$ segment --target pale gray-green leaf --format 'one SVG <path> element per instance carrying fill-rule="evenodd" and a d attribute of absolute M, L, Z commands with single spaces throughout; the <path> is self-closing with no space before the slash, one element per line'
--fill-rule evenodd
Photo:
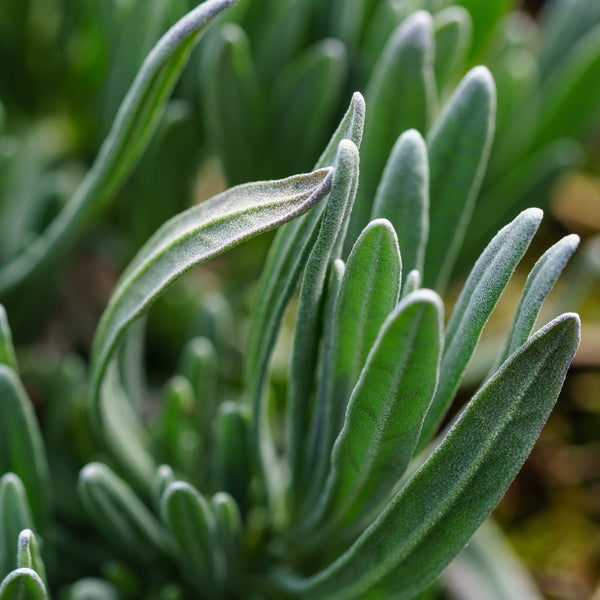
<path fill-rule="evenodd" d="M 14 260 L 0 270 L 0 292 L 5 293 L 38 272 L 66 248 L 81 228 L 109 202 L 142 153 L 157 125 L 171 91 L 176 82 L 199 35 L 214 18 L 228 8 L 236 4 L 238 0 L 207 0 L 186 15 L 164 34 L 149 54 L 140 69 L 116 116 L 110 132 L 99 152 L 94 164 L 66 206 L 56 217 L 41 236 Z"/>
<path fill-rule="evenodd" d="M 95 336 L 92 352 L 91 379 L 91 399 L 98 423 L 102 427 L 102 417 L 99 410 L 101 384 L 109 362 L 128 325 L 148 310 L 151 304 L 176 280 L 193 267 L 218 255 L 249 238 L 285 222 L 307 210 L 328 193 L 331 181 L 331 169 L 326 168 L 309 174 L 294 176 L 283 180 L 245 184 L 231 189 L 178 215 L 163 225 L 141 249 L 123 274 L 102 317 Z"/>
<path fill-rule="evenodd" d="M 419 449 L 431 438 L 446 412 L 455 394 L 464 370 L 478 343 L 482 330 L 495 307 L 515 268 L 527 249 L 540 224 L 543 214 L 541 210 L 533 208 L 524 211 L 511 223 L 500 230 L 488 245 L 476 263 L 466 281 L 448 322 L 445 337 L 445 344 L 438 387 L 424 423 Z"/>
<path fill-rule="evenodd" d="M 425 258 L 424 285 L 440 291 L 444 288 L 449 278 L 469 221 L 485 170 L 493 137 L 496 99 L 494 81 L 489 71 L 484 67 L 476 67 L 467 73 L 446 105 L 428 137 L 431 206 L 429 235 Z"/>
<path fill-rule="evenodd" d="M 365 131 L 361 155 L 361 179 L 355 207 L 352 215 L 347 246 L 351 245 L 368 221 L 377 187 L 388 156 L 399 135 L 408 128 L 416 128 L 424 134 L 428 129 L 436 101 L 435 85 L 433 69 L 433 27 L 431 15 L 423 11 L 418 11 L 409 17 L 391 36 L 373 71 L 366 94 L 369 116 L 365 123 Z"/>
<path fill-rule="evenodd" d="M 0 586 L 0 600 L 48 600 L 46 588 L 42 579 L 34 570 L 27 568 L 20 568 L 14 570 L 5 577 Z"/>
<path fill-rule="evenodd" d="M 428 234 L 429 222 L 429 168 L 426 144 L 419 132 L 413 129 L 405 132 L 399 137 L 391 151 L 375 196 L 371 218 L 386 218 L 392 223 L 397 235 L 403 267 L 406 273 L 414 269 L 423 271 L 423 261 Z"/>
<path fill-rule="evenodd" d="M 331 457 L 331 470 L 321 502 L 321 521 L 316 535 L 322 540 L 349 533 L 368 516 L 392 491 L 407 467 L 418 439 L 424 417 L 436 387 L 442 345 L 443 317 L 443 304 L 438 295 L 429 290 L 420 290 L 405 298 L 388 317 L 382 326 L 350 399 L 343 427 L 335 443 Z M 342 529 L 337 533 L 336 526 Z"/>
<path fill-rule="evenodd" d="M 567 370 L 579 343 L 579 318 L 573 314 L 565 314 L 543 328 L 505 362 L 496 375 L 477 393 L 452 429 L 438 447 L 401 489 L 381 514 L 347 551 L 326 569 L 306 578 L 283 575 L 275 580 L 289 596 L 317 600 L 382 600 L 392 597 L 398 600 L 410 599 L 436 577 L 458 552 L 497 503 L 529 453 L 559 393 Z"/>

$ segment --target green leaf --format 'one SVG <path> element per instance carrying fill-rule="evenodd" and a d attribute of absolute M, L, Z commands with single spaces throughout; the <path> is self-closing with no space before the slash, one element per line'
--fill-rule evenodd
<path fill-rule="evenodd" d="M 443 575 L 444 585 L 454 596 L 468 600 L 479 600 L 483 597 L 487 600 L 543 600 L 532 578 L 509 545 L 498 526 L 488 519 L 475 533 L 463 550 L 448 566 Z"/>
<path fill-rule="evenodd" d="M 431 203 L 429 236 L 425 259 L 424 286 L 439 290 L 444 288 L 449 278 L 469 221 L 484 173 L 493 137 L 495 110 L 495 88 L 493 79 L 486 67 L 476 67 L 467 73 L 448 102 L 429 135 L 428 142 L 430 173 L 430 193 Z"/>
<path fill-rule="evenodd" d="M 159 522 L 126 482 L 120 478 L 106 465 L 97 462 L 86 465 L 80 472 L 78 486 L 79 497 L 89 517 L 98 529 L 127 559 L 150 563 L 159 560 L 163 560 L 168 551 L 165 533 Z"/>
<path fill-rule="evenodd" d="M 294 172 L 306 169 L 313 161 L 318 151 L 327 140 L 326 136 L 336 114 L 345 89 L 348 67 L 348 60 L 345 47 L 339 40 L 325 39 L 310 47 L 289 64 L 274 83 L 272 92 L 273 102 L 272 132 L 268 142 L 276 151 L 274 156 L 276 160 L 281 153 L 285 158 L 279 169 L 290 169 Z"/>
<path fill-rule="evenodd" d="M 465 61 L 471 44 L 473 24 L 469 12 L 462 6 L 451 6 L 435 14 L 434 21 L 435 57 L 434 68 L 437 86 L 438 90 L 443 91 L 450 85 Z"/>
<path fill-rule="evenodd" d="M 543 302 L 551 291 L 567 263 L 579 245 L 579 236 L 572 234 L 563 238 L 544 253 L 542 257 L 538 260 L 529 274 L 520 298 L 507 340 L 506 345 L 499 357 L 496 367 L 500 364 L 522 345 L 526 342 L 534 326 Z"/>
<path fill-rule="evenodd" d="M 41 236 L 20 255 L 0 270 L 0 293 L 5 293 L 43 269 L 62 251 L 68 246 L 81 228 L 109 202 L 144 150 L 151 136 L 156 129 L 165 104 L 176 82 L 199 35 L 213 19 L 226 9 L 236 4 L 238 0 L 207 0 L 186 15 L 164 34 L 147 57 L 122 103 L 109 134 L 102 146 L 94 164 L 64 209 L 52 222 Z"/>
<path fill-rule="evenodd" d="M 332 186 L 316 240 L 308 258 L 301 284 L 297 308 L 288 385 L 288 453 L 293 481 L 301 466 L 302 449 L 304 445 L 310 422 L 310 405 L 319 345 L 319 331 L 327 272 L 331 261 L 338 257 L 343 243 L 358 184 L 359 155 L 356 145 L 348 140 L 342 140 L 339 146 Z"/>
<path fill-rule="evenodd" d="M 435 101 L 435 85 L 433 69 L 433 27 L 431 15 L 420 10 L 406 20 L 392 35 L 376 65 L 368 85 L 366 96 L 369 113 L 366 123 L 361 155 L 361 179 L 355 207 L 353 212 L 347 241 L 350 246 L 368 221 L 377 187 L 388 156 L 399 135 L 408 128 L 415 128 L 423 133 L 427 131 L 434 109 Z"/>
<path fill-rule="evenodd" d="M 217 487 L 232 496 L 244 514 L 248 506 L 248 496 L 250 481 L 250 462 L 248 454 L 249 441 L 248 437 L 249 423 L 246 407 L 232 401 L 226 401 L 220 405 L 215 422 L 215 455 Z"/>
<path fill-rule="evenodd" d="M 277 181 L 252 183 L 233 188 L 180 214 L 163 225 L 138 253 L 123 274 L 102 317 L 95 336 L 92 352 L 91 379 L 91 401 L 97 423 L 101 428 L 105 425 L 100 403 L 100 388 L 109 363 L 128 326 L 148 310 L 151 304 L 176 280 L 193 267 L 268 229 L 273 228 L 307 210 L 328 193 L 331 180 L 331 169 L 321 169 L 310 174 L 300 175 Z"/>
<path fill-rule="evenodd" d="M 445 343 L 438 387 L 424 423 L 419 446 L 419 451 L 433 434 L 446 412 L 455 394 L 465 368 L 476 347 L 484 326 L 495 307 L 515 268 L 527 249 L 540 224 L 543 214 L 541 210 L 533 208 L 522 212 L 513 222 L 501 229 L 488 245 L 476 263 L 466 281 L 446 327 Z"/>
<path fill-rule="evenodd" d="M 539 107 L 537 134 L 533 142 L 536 147 L 560 137 L 578 137 L 585 133 L 590 123 L 597 119 L 597 107 L 600 100 L 600 23 L 599 23 L 576 42 L 566 58 L 540 90 L 540 95 L 543 100 Z"/>
<path fill-rule="evenodd" d="M 219 555 L 221 550 L 216 547 L 217 533 L 217 523 L 208 503 L 200 492 L 190 485 L 181 481 L 175 481 L 165 491 L 161 504 L 161 517 L 173 535 L 177 546 L 178 563 L 184 578 L 198 594 L 212 599 L 217 594 L 215 578 L 217 564 L 223 557 Z"/>
<path fill-rule="evenodd" d="M 260 85 L 251 53 L 250 42 L 246 34 L 238 25 L 226 24 L 210 37 L 203 63 L 203 75 L 201 88 L 203 116 L 209 139 L 223 161 L 228 181 L 233 185 L 270 175 L 260 160 L 265 124 L 265 108 L 260 96 Z"/>
<path fill-rule="evenodd" d="M 269 447 L 261 447 L 261 443 L 265 444 L 266 435 L 260 431 L 264 420 L 263 394 L 270 360 L 284 312 L 295 290 L 317 234 L 324 205 L 322 203 L 304 217 L 287 224 L 278 231 L 272 244 L 258 286 L 254 303 L 256 308 L 251 322 L 245 363 L 244 378 L 246 395 L 252 406 L 254 417 L 254 430 L 251 437 L 254 458 L 261 465 L 269 451 Z M 359 146 L 362 136 L 365 108 L 364 100 L 359 93 L 355 93 L 349 108 L 316 165 L 325 166 L 333 164 L 336 159 L 339 143 L 344 139 L 349 139 Z M 261 471 L 264 477 L 266 472 L 261 466 Z"/>
<path fill-rule="evenodd" d="M 371 222 L 364 230 L 356 242 L 348 259 L 332 316 L 322 370 L 323 376 L 318 394 L 317 405 L 322 415 L 313 428 L 311 443 L 317 450 L 313 451 L 307 470 L 310 476 L 306 483 L 310 486 L 309 499 L 320 492 L 328 466 L 329 456 L 335 440 L 342 427 L 348 401 L 382 325 L 398 301 L 402 269 L 396 234 L 390 223 L 384 219 Z M 313 509 L 312 504 L 306 503 L 310 513 Z"/>
<path fill-rule="evenodd" d="M 32 513 L 36 526 L 31 528 L 39 532 L 45 532 L 51 507 L 51 490 L 49 470 L 43 441 L 32 405 L 19 378 L 11 368 L 5 365 L 0 365 L 0 472 L 12 471 L 19 477 L 26 489 L 30 502 Z"/>
<path fill-rule="evenodd" d="M 371 218 L 385 218 L 389 220 L 397 233 L 403 267 L 406 272 L 416 269 L 422 272 L 425 249 L 427 242 L 429 223 L 429 168 L 426 145 L 421 135 L 415 130 L 408 130 L 399 137 L 391 151 L 375 196 Z"/>
<path fill-rule="evenodd" d="M 199 406 L 192 385 L 186 377 L 180 376 L 174 376 L 166 384 L 161 405 L 161 410 L 157 423 L 157 436 L 162 457 L 165 462 L 186 473 L 195 475 L 200 471 L 204 477 L 205 469 L 202 442 L 199 425 L 200 421 L 198 413 Z"/>
<path fill-rule="evenodd" d="M 5 577 L 0 586 L 0 600 L 49 600 L 44 583 L 41 578 L 34 570 L 27 568 L 20 568 L 11 572 Z"/>
<path fill-rule="evenodd" d="M 443 304 L 438 295 L 429 290 L 420 290 L 404 298 L 384 322 L 350 398 L 343 428 L 336 440 L 331 456 L 331 469 L 322 498 L 314 514 L 319 514 L 317 534 L 321 544 L 340 536 L 352 534 L 392 491 L 407 467 L 418 439 L 424 417 L 436 387 L 442 345 L 443 317 Z"/>
<path fill-rule="evenodd" d="M 407 274 L 404 285 L 402 289 L 402 297 L 406 296 L 412 292 L 415 291 L 421 287 L 421 276 L 419 270 L 412 270 Z"/>
<path fill-rule="evenodd" d="M 102 425 L 96 429 L 106 448 L 135 485 L 146 492 L 150 490 L 156 469 L 156 465 L 152 452 L 151 439 L 145 425 L 126 392 L 119 378 L 118 364 L 116 360 L 109 364 L 106 374 L 101 383 L 100 396 L 98 411 L 94 416 L 102 418 L 93 423 Z"/>
<path fill-rule="evenodd" d="M 222 551 L 224 562 L 222 587 L 227 588 L 240 581 L 240 574 L 242 550 L 243 523 L 238 505 L 230 495 L 224 492 L 219 492 L 212 498 L 210 503 L 217 525 L 217 539 Z"/>
<path fill-rule="evenodd" d="M 34 570 L 44 582 L 47 582 L 46 571 L 44 563 L 41 557 L 39 545 L 38 541 L 34 533 L 29 529 L 23 529 L 18 537 L 17 548 L 17 568 L 28 568 Z"/>
<path fill-rule="evenodd" d="M 392 597 L 398 600 L 411 598 L 436 577 L 458 552 L 498 502 L 532 448 L 540 430 L 555 402 L 579 342 L 579 318 L 573 314 L 565 314 L 543 328 L 512 356 L 475 396 L 446 437 L 373 523 L 348 550 L 326 569 L 306 578 L 281 575 L 276 581 L 292 597 L 309 597 L 315 600 L 351 600 L 355 598 L 378 600 Z"/>
<path fill-rule="evenodd" d="M 9 367 L 17 374 L 19 373 L 19 369 L 15 352 L 12 340 L 12 334 L 10 329 L 6 312 L 3 305 L 0 304 L 0 364 L 3 364 Z"/>
<path fill-rule="evenodd" d="M 0 577 L 4 576 L 18 566 L 17 561 L 17 552 L 19 536 L 23 530 L 35 528 L 34 522 L 26 489 L 18 476 L 10 472 L 4 474 L 0 479 Z"/>

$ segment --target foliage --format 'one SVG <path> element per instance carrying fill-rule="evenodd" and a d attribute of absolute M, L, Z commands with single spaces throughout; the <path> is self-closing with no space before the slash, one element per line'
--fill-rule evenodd
<path fill-rule="evenodd" d="M 543 219 L 540 208 L 521 210 L 480 251 L 446 319 L 443 296 L 460 260 L 478 246 L 468 227 L 499 189 L 516 201 L 532 183 L 541 186 L 569 161 L 548 149 L 574 147 L 553 123 L 581 101 L 600 54 L 589 39 L 580 49 L 558 53 L 567 38 L 595 32 L 588 19 L 561 24 L 560 13 L 549 13 L 541 26 L 550 38 L 537 58 L 513 32 L 516 21 L 501 1 L 487 25 L 473 2 L 449 8 L 446 2 L 306 2 L 207 0 L 175 23 L 150 51 L 149 40 L 177 11 L 162 4 L 115 3 L 127 30 L 149 52 L 118 110 L 110 96 L 136 67 L 136 56 L 118 47 L 102 105 L 115 118 L 93 164 L 65 201 L 54 202 L 42 190 L 51 170 L 27 143 L 4 156 L 11 177 L 1 181 L 5 211 L 0 292 L 18 316 L 18 334 L 46 301 L 45 280 L 69 259 L 69 251 L 120 191 L 144 190 L 138 177 L 161 169 L 165 149 L 181 148 L 194 117 L 169 97 L 190 55 L 202 73 L 182 77 L 182 91 L 201 85 L 202 136 L 213 153 L 218 151 L 230 182 L 269 179 L 235 186 L 164 221 L 125 268 L 97 326 L 87 368 L 79 356 L 67 355 L 44 361 L 33 349 L 15 351 L 5 310 L 0 315 L 0 599 L 19 598 L 188 598 L 414 598 L 437 594 L 437 579 L 494 508 L 527 457 L 556 400 L 579 341 L 579 318 L 567 312 L 534 331 L 540 308 L 578 244 L 577 236 L 567 236 L 550 248 L 531 269 L 506 340 L 487 378 L 451 421 L 447 416 L 484 327 Z M 158 374 L 143 364 L 145 314 L 194 267 L 263 232 L 277 227 L 247 323 L 217 294 L 188 302 L 197 315 L 173 373 L 157 393 Z M 489 532 L 454 564 L 493 571 L 497 599 L 510 597 L 502 564 L 511 575 L 517 568 L 507 558 L 495 567 L 485 548 L 501 546 Z M 459 76 L 470 58 L 490 54 L 503 78 L 498 104 L 494 76 L 480 65 Z M 508 56 L 525 52 L 544 77 L 523 81 Z M 181 191 L 180 160 L 165 162 L 166 191 Z M 229 7 L 226 20 L 204 38 L 198 58 L 190 52 L 205 26 Z M 87 24 L 108 9 L 99 1 L 74 13 Z M 489 234 L 514 207 L 502 207 L 476 233 Z M 547 97 L 539 122 L 527 117 L 526 101 Z M 6 191 L 33 179 L 21 202 L 9 202 Z M 582 105 L 575 135 L 593 118 L 591 104 Z M 354 88 L 364 88 L 367 101 L 356 91 L 343 116 L 339 107 Z M 115 38 L 105 14 L 96 35 Z M 244 357 L 235 350 L 243 327 L 248 330 Z M 275 360 L 287 362 L 287 375 L 279 382 Z M 312 172 L 288 176 L 304 169 L 325 146 Z M 276 352 L 276 343 L 290 335 L 289 352 Z M 169 328 L 177 330 L 178 309 L 170 307 Z M 538 597 L 526 582 L 520 589 L 523 599 Z M 146 213 L 162 199 L 151 189 Z M 523 115 L 525 126 L 513 133 L 515 114 Z M 294 305 L 292 332 L 286 327 L 286 312 Z M 6 101 L 13 105 L 21 94 L 17 85 Z M 147 146 L 150 152 L 125 184 Z M 471 14 L 477 31 L 470 51 Z M 556 69 L 549 57 L 566 56 Z M 145 237 L 153 216 L 139 230 Z"/>

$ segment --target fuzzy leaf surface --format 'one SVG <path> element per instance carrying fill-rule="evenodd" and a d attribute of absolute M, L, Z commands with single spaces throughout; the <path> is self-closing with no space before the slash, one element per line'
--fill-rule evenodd
<path fill-rule="evenodd" d="M 464 370 L 478 343 L 482 330 L 495 307 L 512 274 L 528 247 L 540 224 L 543 214 L 541 210 L 533 208 L 522 212 L 513 222 L 501 229 L 488 245 L 476 263 L 466 281 L 446 327 L 445 344 L 440 372 L 439 384 L 424 423 L 419 448 L 430 439 L 446 412 L 455 394 Z"/>
<path fill-rule="evenodd" d="M 499 358 L 498 364 L 501 363 L 526 341 L 534 327 L 538 315 L 544 301 L 552 289 L 569 260 L 579 245 L 579 236 L 572 234 L 563 238 L 544 253 L 536 263 L 528 276 L 520 298 L 507 340 L 505 348 Z"/>
<path fill-rule="evenodd" d="M 371 218 L 388 218 L 397 233 L 404 271 L 408 273 L 415 268 L 422 273 L 423 262 L 429 227 L 429 168 L 426 144 L 419 132 L 413 129 L 403 133 L 393 146 L 376 193 Z"/>
<path fill-rule="evenodd" d="M 427 130 L 435 105 L 435 85 L 433 69 L 433 27 L 431 15 L 423 11 L 418 11 L 409 17 L 392 35 L 374 69 L 366 94 L 369 116 L 365 124 L 365 131 L 361 157 L 361 179 L 355 209 L 352 215 L 348 241 L 351 244 L 368 221 L 377 187 L 388 156 L 398 136 L 408 128 L 416 128 L 424 134 Z"/>
<path fill-rule="evenodd" d="M 457 553 L 498 502 L 529 453 L 559 393 L 567 370 L 579 343 L 579 318 L 573 314 L 565 314 L 545 326 L 505 362 L 493 378 L 477 393 L 450 432 L 373 523 L 344 554 L 327 568 L 305 579 L 282 576 L 278 581 L 290 597 L 309 597 L 315 600 L 349 600 L 356 599 L 381 600 L 392 597 L 399 600 L 411 598 L 437 576 Z"/>
<path fill-rule="evenodd" d="M 289 439 L 288 450 L 291 469 L 294 475 L 300 471 L 302 451 L 311 419 L 309 408 L 319 347 L 319 328 L 321 321 L 323 297 L 326 285 L 326 278 L 330 263 L 340 254 L 354 200 L 358 183 L 359 156 L 357 146 L 349 140 L 342 140 L 339 146 L 331 189 L 323 215 L 317 238 L 308 258 L 301 283 L 296 318 L 291 358 L 288 391 L 288 428 Z"/>
<path fill-rule="evenodd" d="M 446 105 L 428 137 L 431 206 L 429 236 L 425 260 L 424 285 L 440 291 L 445 287 L 464 237 L 465 230 L 470 218 L 487 163 L 493 137 L 496 99 L 494 81 L 489 71 L 484 67 L 476 67 L 467 73 Z"/>
<path fill-rule="evenodd" d="M 0 586 L 0 600 L 49 600 L 44 583 L 40 576 L 34 570 L 27 568 L 20 568 L 12 571 L 5 577 Z"/>
<path fill-rule="evenodd" d="M 207 0 L 186 15 L 164 34 L 147 57 L 139 71 L 116 116 L 110 132 L 99 152 L 94 164 L 66 206 L 51 223 L 43 234 L 20 255 L 0 270 L 0 293 L 5 293 L 42 268 L 69 244 L 80 228 L 109 202 L 144 150 L 159 121 L 168 98 L 199 35 L 214 18 L 228 8 L 236 4 L 238 0 Z"/>
<path fill-rule="evenodd" d="M 320 532 L 328 530 L 333 523 L 342 524 L 345 530 L 353 523 L 360 523 L 391 491 L 406 469 L 418 439 L 424 417 L 435 390 L 442 344 L 443 318 L 443 305 L 438 295 L 429 290 L 420 290 L 405 298 L 388 317 L 382 326 L 350 399 L 343 428 L 335 443 L 331 457 L 331 469 L 323 499 L 325 521 Z"/>
<path fill-rule="evenodd" d="M 294 176 L 283 180 L 245 184 L 231 189 L 187 210 L 165 223 L 140 250 L 123 274 L 104 313 L 96 332 L 92 353 L 91 382 L 91 399 L 99 421 L 102 425 L 102 416 L 99 412 L 101 383 L 111 358 L 128 325 L 147 311 L 156 298 L 188 270 L 230 249 L 241 242 L 289 220 L 313 206 L 329 191 L 332 169 L 321 169 L 310 174 Z"/>

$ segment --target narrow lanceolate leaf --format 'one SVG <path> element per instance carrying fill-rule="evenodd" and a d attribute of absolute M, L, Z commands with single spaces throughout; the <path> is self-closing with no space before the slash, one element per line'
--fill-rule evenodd
<path fill-rule="evenodd" d="M 89 517 L 96 526 L 118 550 L 132 559 L 150 562 L 163 559 L 167 553 L 166 537 L 160 524 L 132 489 L 107 466 L 100 463 L 90 463 L 80 471 L 78 489 L 81 501 Z"/>
<path fill-rule="evenodd" d="M 598 102 L 600 101 L 600 22 L 595 27 L 586 33 L 573 47 L 567 57 L 557 69 L 541 90 L 543 101 L 540 105 L 538 114 L 539 122 L 534 144 L 538 146 L 559 137 L 568 136 L 580 136 L 588 125 L 596 119 Z"/>
<path fill-rule="evenodd" d="M 127 475 L 129 479 L 142 489 L 150 490 L 156 469 L 156 465 L 151 450 L 151 440 L 145 426 L 120 381 L 117 360 L 109 364 L 106 375 L 102 381 L 97 415 L 102 419 L 97 422 L 102 425 L 97 429 L 104 445 Z"/>
<path fill-rule="evenodd" d="M 17 545 L 17 568 L 28 568 L 34 570 L 44 582 L 47 582 L 45 565 L 41 557 L 39 544 L 35 535 L 30 529 L 23 529 L 19 535 Z"/>
<path fill-rule="evenodd" d="M 275 82 L 271 93 L 273 100 L 273 128 L 268 143 L 276 149 L 275 160 L 281 152 L 285 158 L 281 168 L 286 167 L 294 172 L 304 170 L 313 163 L 314 158 L 326 142 L 329 129 L 344 93 L 348 67 L 348 60 L 345 47 L 339 40 L 326 39 L 309 48 L 288 65 Z"/>
<path fill-rule="evenodd" d="M 342 556 L 327 568 L 308 578 L 279 577 L 278 582 L 290 596 L 323 600 L 379 600 L 392 597 L 398 600 L 410 599 L 436 577 L 459 551 L 498 502 L 531 450 L 540 430 L 555 402 L 579 342 L 579 318 L 573 314 L 565 314 L 543 328 L 506 361 L 494 377 L 478 392 L 444 440 L 397 494 L 377 519 Z"/>
<path fill-rule="evenodd" d="M 423 11 L 419 11 L 406 20 L 391 37 L 375 67 L 366 95 L 369 111 L 361 154 L 361 180 L 355 208 L 352 216 L 348 241 L 350 245 L 368 221 L 375 193 L 388 156 L 399 135 L 408 128 L 416 128 L 424 134 L 427 130 L 435 106 L 435 84 L 433 70 L 433 28 L 431 15 Z"/>
<path fill-rule="evenodd" d="M 215 429 L 215 455 L 217 488 L 226 492 L 234 498 L 244 513 L 248 506 L 247 500 L 250 481 L 250 462 L 248 452 L 248 433 L 249 427 L 246 408 L 231 400 L 222 403 L 216 416 Z"/>
<path fill-rule="evenodd" d="M 341 140 L 339 147 L 331 189 L 317 238 L 307 261 L 299 295 L 291 358 L 288 391 L 289 460 L 292 474 L 297 474 L 310 421 L 310 413 L 309 409 L 319 346 L 319 330 L 322 313 L 322 303 L 327 273 L 331 261 L 338 257 L 343 243 L 358 184 L 359 154 L 356 145 L 348 140 Z"/>
<path fill-rule="evenodd" d="M 260 280 L 255 302 L 256 310 L 251 325 L 245 364 L 245 384 L 248 395 L 255 405 L 260 401 L 270 357 L 285 309 L 296 287 L 318 231 L 318 224 L 325 205 L 321 204 L 305 216 L 286 225 L 279 230 L 273 242 Z M 364 100 L 359 93 L 355 93 L 349 108 L 327 147 L 317 163 L 317 167 L 331 166 L 335 161 L 339 144 L 344 139 L 349 139 L 359 146 L 361 141 L 365 110 Z"/>
<path fill-rule="evenodd" d="M 34 570 L 27 568 L 20 568 L 14 570 L 5 577 L 0 586 L 0 600 L 48 600 L 48 597 L 45 585 L 42 579 Z"/>
<path fill-rule="evenodd" d="M 32 405 L 19 378 L 11 368 L 5 365 L 0 365 L 0 472 L 12 472 L 17 474 L 27 491 L 35 524 L 34 530 L 44 532 L 48 519 L 51 502 L 51 490 L 48 466 L 42 438 Z"/>
<path fill-rule="evenodd" d="M 4 364 L 11 368 L 15 373 L 19 374 L 19 369 L 15 352 L 12 340 L 12 334 L 8 323 L 8 319 L 4 307 L 0 303 L 0 364 Z"/>
<path fill-rule="evenodd" d="M 518 348 L 525 343 L 533 329 L 542 304 L 552 289 L 567 263 L 579 245 L 579 236 L 573 234 L 563 238 L 548 250 L 544 254 L 536 263 L 528 276 L 526 283 L 522 292 L 508 337 L 506 345 L 498 360 L 499 365 Z"/>
<path fill-rule="evenodd" d="M 207 0 L 178 21 L 158 42 L 147 57 L 139 71 L 117 114 L 110 132 L 103 145 L 93 166 L 65 208 L 48 227 L 46 231 L 17 258 L 0 270 L 0 293 L 5 293 L 49 263 L 62 250 L 66 247 L 81 228 L 91 217 L 102 209 L 113 196 L 144 150 L 157 125 L 171 91 L 176 82 L 199 35 L 214 18 L 228 8 L 236 4 L 238 0 Z"/>
<path fill-rule="evenodd" d="M 423 426 L 419 449 L 429 440 L 444 416 L 455 394 L 465 368 L 476 347 L 484 326 L 496 305 L 516 266 L 523 256 L 541 221 L 543 214 L 541 210 L 533 208 L 522 212 L 513 222 L 501 229 L 488 245 L 476 263 L 467 279 L 447 325 L 445 337 L 445 344 L 438 387 Z"/>
<path fill-rule="evenodd" d="M 402 271 L 400 255 L 395 231 L 388 221 L 382 219 L 371 222 L 360 235 L 349 256 L 332 317 L 329 346 L 324 356 L 323 375 L 317 403 L 323 410 L 322 424 L 319 428 L 320 434 L 319 453 L 315 458 L 318 468 L 309 470 L 312 474 L 311 486 L 319 490 L 325 477 L 330 453 L 336 438 L 342 427 L 348 401 L 382 325 L 398 301 Z"/>
<path fill-rule="evenodd" d="M 261 171 L 259 138 L 264 125 L 264 104 L 261 104 L 259 83 L 251 53 L 250 42 L 246 34 L 238 25 L 227 24 L 209 36 L 211 41 L 206 47 L 201 90 L 206 128 L 212 143 L 222 157 L 228 181 L 232 184 L 253 180 Z"/>
<path fill-rule="evenodd" d="M 322 357 L 320 362 L 319 381 L 315 404 L 311 414 L 310 430 L 307 437 L 301 473 L 297 476 L 298 480 L 297 487 L 303 487 L 304 512 L 313 512 L 315 498 L 320 494 L 322 483 L 325 477 L 330 449 L 333 443 L 333 435 L 331 431 L 331 405 L 327 402 L 331 373 L 332 354 L 334 346 L 335 326 L 335 312 L 338 298 L 345 270 L 345 265 L 342 259 L 335 259 L 330 266 L 329 278 L 323 311 L 322 328 Z"/>
<path fill-rule="evenodd" d="M 255 427 L 251 437 L 254 458 L 262 463 L 269 451 L 266 445 L 267 436 L 260 433 L 263 422 L 263 393 L 270 360 L 284 312 L 296 288 L 318 232 L 318 228 L 324 207 L 322 203 L 305 216 L 286 225 L 279 230 L 271 246 L 256 294 L 255 304 L 257 308 L 251 323 L 245 364 L 244 379 L 246 394 L 253 407 L 254 421 Z M 342 140 L 349 139 L 359 148 L 361 142 L 365 112 L 364 99 L 359 93 L 355 93 L 349 108 L 317 163 L 318 167 L 331 165 L 335 162 L 339 145 Z M 263 439 L 263 450 L 259 445 Z M 264 476 L 266 470 L 260 468 Z"/>
<path fill-rule="evenodd" d="M 98 414 L 100 386 L 110 360 L 128 325 L 144 313 L 161 293 L 191 268 L 222 253 L 247 239 L 287 221 L 310 208 L 329 191 L 331 180 L 331 169 L 322 169 L 309 174 L 295 176 L 282 180 L 247 184 L 233 188 L 183 212 L 163 225 L 139 252 L 125 271 L 112 296 L 98 327 L 94 341 L 91 372 L 92 400 L 97 418 L 102 416 Z"/>
<path fill-rule="evenodd" d="M 407 274 L 402 290 L 402 295 L 403 297 L 420 288 L 421 286 L 421 276 L 419 270 L 412 270 Z"/>
<path fill-rule="evenodd" d="M 437 88 L 441 91 L 446 89 L 462 66 L 467 56 L 471 44 L 473 24 L 469 13 L 463 6 L 451 6 L 436 13 L 434 20 L 435 58 L 434 66 Z"/>
<path fill-rule="evenodd" d="M 430 193 L 431 203 L 429 236 L 425 260 L 424 285 L 439 290 L 444 288 L 450 275 L 474 206 L 486 166 L 493 137 L 496 99 L 494 81 L 489 71 L 484 67 L 476 67 L 465 76 L 448 102 L 428 138 L 430 173 Z"/>
<path fill-rule="evenodd" d="M 218 546 L 220 546 L 223 559 L 222 580 L 222 586 L 225 590 L 239 582 L 243 527 L 242 519 L 238 505 L 230 495 L 219 491 L 211 500 L 210 504 L 216 521 Z"/>
<path fill-rule="evenodd" d="M 322 520 L 316 535 L 326 541 L 339 526 L 344 532 L 361 523 L 392 491 L 407 467 L 418 439 L 424 417 L 436 387 L 442 343 L 443 319 L 443 304 L 438 295 L 429 290 L 420 290 L 405 298 L 387 318 L 380 331 L 350 399 L 343 428 L 335 443 L 331 457 L 331 469 L 320 508 Z"/>
<path fill-rule="evenodd" d="M 0 479 L 0 577 L 4 576 L 10 571 L 17 567 L 17 544 L 20 533 L 24 530 L 35 528 L 27 493 L 23 484 L 19 477 L 13 473 L 5 473 Z"/>
<path fill-rule="evenodd" d="M 215 546 L 217 531 L 217 523 L 208 503 L 202 495 L 193 486 L 181 481 L 177 481 L 170 485 L 165 492 L 161 504 L 161 511 L 162 519 L 169 528 L 176 542 L 178 563 L 184 577 L 198 594 L 208 597 L 215 597 L 215 569 L 218 561 L 223 558 L 218 556 L 221 551 Z"/>
<path fill-rule="evenodd" d="M 426 145 L 421 135 L 414 128 L 402 134 L 394 145 L 384 170 L 383 175 L 375 196 L 371 218 L 387 218 L 396 230 L 404 271 L 409 272 L 414 269 L 422 271 L 429 224 L 429 168 Z"/>

